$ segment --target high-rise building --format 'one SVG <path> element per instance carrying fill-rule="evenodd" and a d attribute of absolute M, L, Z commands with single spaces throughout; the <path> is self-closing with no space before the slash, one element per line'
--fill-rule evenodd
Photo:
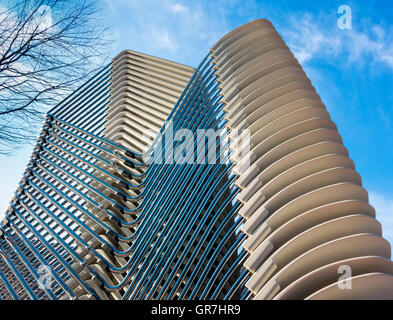
<path fill-rule="evenodd" d="M 382 230 L 361 180 L 337 130 L 319 96 L 296 59 L 268 20 L 256 20 L 233 30 L 218 41 L 196 69 L 173 62 L 132 51 L 121 52 L 111 63 L 47 114 L 32 155 L 2 223 L 0 231 L 0 299 L 393 299 L 393 268 L 390 245 L 382 236 Z"/>

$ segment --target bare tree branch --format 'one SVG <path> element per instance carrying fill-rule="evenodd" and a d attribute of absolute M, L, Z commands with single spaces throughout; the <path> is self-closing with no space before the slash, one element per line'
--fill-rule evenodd
<path fill-rule="evenodd" d="M 97 8 L 94 0 L 81 0 L 77 1 L 61 0 L 38 0 L 8 1 L 0 0 L 0 154 L 7 154 L 31 139 L 44 113 L 52 106 L 61 100 L 99 69 L 108 58 L 106 53 L 109 52 L 107 28 L 101 24 L 100 13 Z"/>

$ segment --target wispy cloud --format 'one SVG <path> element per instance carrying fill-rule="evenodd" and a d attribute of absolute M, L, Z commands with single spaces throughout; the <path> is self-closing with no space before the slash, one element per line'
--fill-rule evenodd
<path fill-rule="evenodd" d="M 225 21 L 226 17 L 221 17 L 220 12 L 216 10 L 214 5 L 197 1 L 167 0 L 166 1 L 156 0 L 145 1 L 139 0 L 122 0 L 112 1 L 106 0 L 102 2 L 108 15 L 108 21 L 116 21 L 113 32 L 116 37 L 116 43 L 123 45 L 128 43 L 128 47 L 118 47 L 115 53 L 124 49 L 130 49 L 153 54 L 165 58 L 191 65 L 197 65 L 209 49 L 212 44 L 228 31 Z"/>
<path fill-rule="evenodd" d="M 180 3 L 176 3 L 171 6 L 172 11 L 176 13 L 182 13 L 190 11 L 188 10 L 190 9 L 186 6 Z"/>
<path fill-rule="evenodd" d="M 380 25 L 370 25 L 363 27 L 360 25 L 354 25 L 352 30 L 342 30 L 337 27 L 335 16 L 316 14 L 304 13 L 301 15 L 292 15 L 289 21 L 287 28 L 284 28 L 283 34 L 294 53 L 301 63 L 314 59 L 321 58 L 341 58 L 345 59 L 350 63 L 381 63 L 386 65 L 393 69 L 393 28 Z"/>
<path fill-rule="evenodd" d="M 168 30 L 160 29 L 157 28 L 153 28 L 149 30 L 148 29 L 146 37 L 150 39 L 154 42 L 156 43 L 157 47 L 162 48 L 160 49 L 168 50 L 172 52 L 176 51 L 179 46 L 172 36 Z"/>
<path fill-rule="evenodd" d="M 208 48 L 225 33 L 236 26 L 231 24 L 234 11 L 240 19 L 248 19 L 244 23 L 251 19 L 263 17 L 269 17 L 269 9 L 261 11 L 261 3 L 253 1 L 220 0 L 214 5 L 204 1 L 193 1 L 171 0 L 164 1 L 154 0 L 149 1 L 135 0 L 131 1 L 125 0 L 110 1 L 104 0 L 110 14 L 117 17 L 116 27 L 114 31 L 120 41 L 125 38 L 125 33 L 130 39 L 130 44 L 136 43 L 143 46 L 140 50 L 154 51 L 158 49 L 158 54 L 168 52 L 167 58 L 173 58 L 174 54 L 187 56 L 184 60 L 192 60 L 191 55 L 195 55 L 197 47 L 199 52 Z M 305 12 L 297 12 L 289 13 L 281 19 L 276 26 L 283 26 L 281 31 L 289 46 L 301 63 L 309 62 L 316 59 L 324 59 L 324 61 L 334 63 L 341 58 L 346 64 L 355 63 L 360 66 L 372 63 L 377 63 L 393 68 L 393 26 L 389 25 L 368 24 L 354 23 L 352 30 L 340 30 L 337 25 L 338 16 L 330 11 L 317 13 Z M 129 27 L 123 26 L 125 22 L 117 19 L 124 16 L 123 12 L 127 12 Z"/>
<path fill-rule="evenodd" d="M 386 239 L 390 241 L 391 244 L 393 244 L 393 198 L 389 198 L 376 192 L 371 191 L 369 194 L 370 202 L 376 210 L 377 218 L 381 223 L 383 227 L 383 234 Z"/>
<path fill-rule="evenodd" d="M 340 38 L 328 36 L 328 31 L 317 23 L 316 17 L 306 12 L 304 15 L 300 17 L 293 15 L 290 18 L 288 27 L 284 28 L 284 36 L 295 55 L 301 63 L 314 58 L 319 57 L 323 54 L 336 55 L 340 49 L 341 43 Z"/>

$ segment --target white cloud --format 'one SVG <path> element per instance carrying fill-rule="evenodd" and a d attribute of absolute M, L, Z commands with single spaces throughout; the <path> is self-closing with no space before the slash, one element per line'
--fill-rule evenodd
<path fill-rule="evenodd" d="M 381 222 L 383 229 L 383 235 L 393 246 L 393 199 L 372 191 L 369 194 L 370 202 L 376 210 L 377 219 Z"/>
<path fill-rule="evenodd" d="M 158 48 L 168 50 L 172 52 L 176 51 L 178 47 L 178 45 L 171 35 L 170 34 L 168 30 L 159 29 L 154 27 L 152 29 L 148 31 L 148 37 L 150 37 L 151 41 L 155 42 Z"/>
<path fill-rule="evenodd" d="M 317 58 L 336 58 L 339 56 L 346 59 L 350 63 L 358 63 L 363 64 L 368 62 L 373 63 L 381 63 L 393 68 L 393 29 L 389 30 L 382 26 L 378 25 L 373 25 L 363 30 L 358 26 L 354 25 L 352 30 L 341 30 L 337 27 L 336 20 L 326 15 L 320 16 L 307 13 L 300 16 L 292 16 L 289 22 L 289 27 L 285 28 L 283 34 L 289 46 L 293 51 L 295 55 L 301 63 Z"/>
<path fill-rule="evenodd" d="M 41 5 L 37 11 L 37 13 L 35 19 L 37 25 L 39 30 L 44 30 L 52 27 L 53 26 L 52 13 L 51 9 L 49 6 L 45 5 Z"/>
<path fill-rule="evenodd" d="M 190 11 L 188 10 L 190 9 L 186 6 L 179 3 L 175 3 L 172 7 L 173 8 L 171 8 L 173 12 L 178 13 L 182 13 Z"/>
<path fill-rule="evenodd" d="M 226 21 L 226 16 L 222 16 L 219 10 L 216 10 L 216 5 L 206 5 L 201 2 L 197 2 L 174 0 L 152 0 L 148 1 L 136 0 L 119 0 L 115 2 L 109 2 L 109 0 L 103 0 L 102 4 L 106 7 L 107 17 L 109 24 L 116 20 L 113 30 L 116 35 L 116 53 L 125 49 L 129 49 L 143 52 L 194 66 L 198 65 L 213 44 L 224 34 L 229 30 Z"/>
<path fill-rule="evenodd" d="M 46 31 L 46 33 L 50 33 L 54 29 L 52 16 L 52 12 L 50 7 L 46 5 L 41 5 L 34 14 L 29 21 L 25 24 L 23 28 L 17 27 L 18 21 L 17 13 L 13 11 L 11 13 L 8 8 L 0 5 L 0 23 L 2 27 L 1 29 L 3 33 L 2 38 L 7 40 L 0 46 L 0 54 L 3 54 L 3 51 L 8 49 L 8 48 L 13 42 L 15 47 L 19 45 L 17 44 L 25 41 L 24 37 L 19 34 L 18 37 L 18 32 L 22 34 L 28 34 L 32 32 L 41 32 Z M 34 37 L 37 39 L 42 39 L 47 36 L 43 34 L 39 37 Z"/>
<path fill-rule="evenodd" d="M 336 38 L 328 36 L 328 32 L 323 28 L 316 26 L 316 21 L 315 17 L 309 14 L 305 14 L 299 22 L 299 18 L 291 17 L 290 22 L 291 27 L 285 30 L 285 35 L 288 39 L 288 43 L 298 60 L 302 63 L 315 57 L 323 53 L 325 54 L 336 55 L 340 45 L 340 40 Z"/>
<path fill-rule="evenodd" d="M 213 3 L 172 0 L 163 1 L 159 0 L 119 0 L 115 1 L 103 0 L 109 15 L 117 22 L 115 30 L 120 34 L 117 40 L 128 39 L 131 46 L 139 45 L 139 50 L 152 51 L 166 55 L 165 50 L 169 53 L 166 58 L 175 59 L 174 53 L 187 56 L 186 60 L 192 60 L 196 53 L 208 48 L 222 36 L 236 26 L 231 24 L 231 18 L 235 15 L 244 23 L 261 16 L 275 19 L 275 15 L 270 8 L 256 1 L 222 0 Z M 337 25 L 338 16 L 333 12 L 325 12 L 318 14 L 306 13 L 289 13 L 281 17 L 275 27 L 284 26 L 280 30 L 289 46 L 301 63 L 307 62 L 317 58 L 334 63 L 339 59 L 343 59 L 347 63 L 355 63 L 362 65 L 369 63 L 378 63 L 393 68 L 393 26 L 388 27 L 381 24 L 370 24 L 365 18 L 361 21 L 353 20 L 353 30 L 340 30 Z M 155 35 L 156 44 L 144 35 Z M 123 25 L 126 14 L 129 22 L 128 26 Z"/>

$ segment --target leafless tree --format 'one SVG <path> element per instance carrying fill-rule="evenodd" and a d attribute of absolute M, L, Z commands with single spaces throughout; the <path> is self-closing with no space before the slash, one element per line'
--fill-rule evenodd
<path fill-rule="evenodd" d="M 39 122 L 49 107 L 53 106 L 73 90 L 101 67 L 103 62 L 107 60 L 108 45 L 107 28 L 102 25 L 101 14 L 93 0 L 21 0 L 6 1 L 0 0 L 0 154 L 9 154 L 19 146 L 32 138 Z"/>

